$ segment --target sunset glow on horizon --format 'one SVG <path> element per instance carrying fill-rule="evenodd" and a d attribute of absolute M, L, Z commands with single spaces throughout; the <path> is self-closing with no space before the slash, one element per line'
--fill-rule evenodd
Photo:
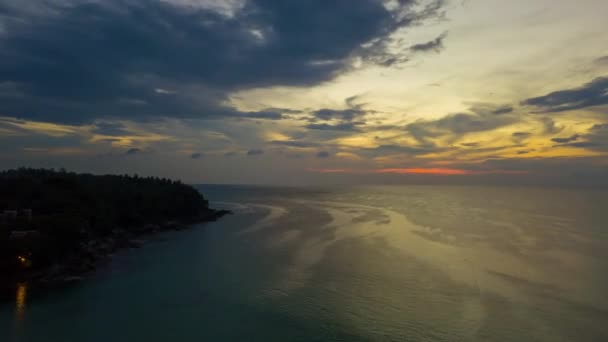
<path fill-rule="evenodd" d="M 472 170 L 443 168 L 388 168 L 386 169 L 365 170 L 343 169 L 308 169 L 309 172 L 326 173 L 376 174 L 394 174 L 427 175 L 450 176 L 460 176 L 483 175 L 501 174 L 506 175 L 526 175 L 530 172 L 522 170 Z"/>

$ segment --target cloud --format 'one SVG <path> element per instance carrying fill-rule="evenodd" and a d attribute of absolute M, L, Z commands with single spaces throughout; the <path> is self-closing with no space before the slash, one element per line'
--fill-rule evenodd
<path fill-rule="evenodd" d="M 580 87 L 571 89 L 556 91 L 545 95 L 524 100 L 521 104 L 538 107 L 543 112 L 559 112 L 584 108 L 608 104 L 608 77 L 599 77 Z"/>
<path fill-rule="evenodd" d="M 508 105 L 504 105 L 506 106 L 501 106 L 490 112 L 493 114 L 498 115 L 512 113 L 513 111 L 513 107 Z"/>
<path fill-rule="evenodd" d="M 247 152 L 247 156 L 256 156 L 264 154 L 264 151 L 260 149 L 252 149 L 248 151 Z"/>
<path fill-rule="evenodd" d="M 602 147 L 602 146 L 595 142 L 591 141 L 586 141 L 584 142 L 573 142 L 568 144 L 560 145 L 561 146 L 567 146 L 581 148 L 587 148 L 592 149 Z"/>
<path fill-rule="evenodd" d="M 541 123 L 543 126 L 543 133 L 551 135 L 552 134 L 556 134 L 562 131 L 564 127 L 560 127 L 556 126 L 555 121 L 551 118 L 547 117 L 543 117 L 541 118 L 540 119 Z"/>
<path fill-rule="evenodd" d="M 608 122 L 603 124 L 596 124 L 591 127 L 588 132 L 582 135 L 576 135 L 576 139 L 570 141 L 574 141 L 576 142 L 570 142 L 556 146 L 566 146 L 586 149 L 604 152 L 608 152 Z M 576 141 L 579 139 L 584 141 Z"/>
<path fill-rule="evenodd" d="M 397 174 L 407 174 L 430 175 L 442 175 L 446 176 L 455 175 L 477 175 L 500 174 L 527 174 L 527 171 L 501 170 L 469 170 L 465 169 L 443 168 L 390 168 L 386 169 L 382 169 L 374 170 L 374 173 Z"/>
<path fill-rule="evenodd" d="M 529 138 L 532 134 L 533 133 L 527 132 L 513 132 L 511 136 L 514 142 L 520 143 Z"/>
<path fill-rule="evenodd" d="M 103 121 L 95 123 L 95 127 L 90 132 L 102 135 L 115 136 L 121 136 L 131 134 L 125 130 L 125 126 L 121 123 L 115 122 L 106 122 Z"/>
<path fill-rule="evenodd" d="M 319 152 L 318 152 L 316 156 L 318 157 L 316 158 L 329 158 L 330 156 L 329 152 L 325 151 L 321 151 Z"/>
<path fill-rule="evenodd" d="M 260 111 L 252 112 L 248 112 L 242 113 L 243 117 L 258 119 L 276 120 L 280 120 L 286 118 L 285 113 L 299 113 L 299 111 L 292 110 L 288 109 L 278 109 L 270 108 Z"/>
<path fill-rule="evenodd" d="M 357 172 L 350 169 L 344 169 L 340 168 L 332 169 L 322 169 L 310 168 L 306 170 L 309 172 L 310 172 L 326 174 L 334 174 L 351 173 L 355 173 Z"/>
<path fill-rule="evenodd" d="M 307 128 L 312 130 L 316 130 L 339 131 L 346 131 L 355 132 L 360 130 L 357 126 L 361 124 L 362 123 L 343 123 L 331 125 L 332 124 L 321 123 L 323 124 L 311 124 L 304 126 Z"/>
<path fill-rule="evenodd" d="M 157 88 L 153 90 L 158 94 L 171 95 L 176 93 L 177 92 L 173 90 L 169 90 L 161 88 Z"/>
<path fill-rule="evenodd" d="M 368 149 L 370 151 L 380 154 L 404 154 L 419 155 L 438 152 L 444 151 L 449 148 L 438 147 L 431 143 L 421 145 L 413 146 L 391 145 L 381 145 L 377 147 Z"/>
<path fill-rule="evenodd" d="M 608 64 L 608 56 L 602 56 L 604 57 L 600 57 L 595 60 L 595 63 L 600 64 Z"/>
<path fill-rule="evenodd" d="M 362 46 L 361 53 L 361 58 L 364 62 L 387 67 L 403 64 L 410 61 L 413 55 L 419 53 L 424 53 L 431 50 L 435 47 L 438 53 L 447 32 L 432 41 L 420 44 L 415 44 L 409 47 L 402 47 L 402 39 L 393 35 L 389 35 L 375 39 Z M 423 8 L 413 16 L 407 14 L 401 13 L 397 16 L 402 18 L 401 21 L 413 24 L 419 23 L 423 20 L 430 18 L 443 19 L 444 15 L 443 9 L 446 3 L 446 0 L 433 0 L 426 2 L 415 2 Z M 407 0 L 403 1 L 390 1 L 384 2 L 397 6 L 407 4 Z M 428 45 L 428 48 L 424 48 Z"/>
<path fill-rule="evenodd" d="M 198 153 L 194 153 L 190 155 L 191 159 L 200 159 L 202 156 L 202 154 L 197 152 Z"/>
<path fill-rule="evenodd" d="M 436 52 L 438 53 L 445 48 L 443 42 L 447 36 L 447 32 L 445 32 L 433 40 L 423 43 L 416 44 L 409 47 L 410 51 L 419 53 L 432 52 Z"/>
<path fill-rule="evenodd" d="M 521 170 L 484 169 L 467 169 L 445 168 L 434 168 L 420 167 L 418 168 L 387 168 L 362 170 L 346 169 L 308 169 L 309 172 L 324 173 L 364 174 L 382 174 L 405 175 L 419 175 L 442 176 L 464 176 L 487 175 L 527 175 L 529 171 Z"/>
<path fill-rule="evenodd" d="M 312 118 L 306 118 L 311 123 L 304 127 L 313 130 L 338 131 L 348 131 L 353 132 L 360 131 L 360 126 L 365 125 L 364 117 L 371 112 L 362 108 L 366 104 L 356 103 L 360 96 L 351 96 L 353 97 L 346 98 L 345 101 L 347 108 L 343 109 L 335 109 L 325 108 L 317 110 L 311 112 Z M 326 121 L 322 123 L 316 123 L 320 121 Z"/>
<path fill-rule="evenodd" d="M 341 110 L 331 109 L 322 109 L 311 112 L 315 119 L 327 121 L 332 120 L 338 120 L 345 121 L 349 122 L 360 118 L 366 114 L 366 112 L 360 108 L 350 108 Z"/>
<path fill-rule="evenodd" d="M 0 84 L 11 84 L 11 92 L 0 92 L 0 112 L 6 115 L 50 122 L 88 123 L 100 118 L 127 118 L 131 120 L 155 117 L 206 118 L 250 116 L 258 118 L 281 119 L 279 112 L 242 113 L 228 105 L 229 95 L 239 90 L 275 86 L 312 86 L 328 81 L 352 69 L 352 60 L 374 53 L 383 54 L 383 46 L 364 47 L 366 43 L 386 40 L 398 30 L 437 16 L 443 7 L 443 1 L 433 1 L 427 6 L 417 6 L 419 1 L 401 0 L 388 8 L 379 0 L 338 1 L 329 6 L 325 0 L 293 1 L 249 0 L 237 6 L 203 6 L 194 1 L 122 0 L 91 1 L 69 0 L 56 1 L 32 0 L 26 5 L 19 1 L 0 4 L 0 15 L 3 19 L 3 32 L 0 41 Z"/>
<path fill-rule="evenodd" d="M 128 149 L 125 153 L 127 155 L 132 155 L 139 154 L 143 151 L 141 149 L 137 148 L 130 148 L 132 149 Z"/>
<path fill-rule="evenodd" d="M 227 17 L 232 17 L 240 10 L 245 6 L 246 0 L 160 0 L 169 3 L 173 5 L 182 6 L 184 9 L 194 11 L 201 9 L 210 10 L 218 13 Z"/>
<path fill-rule="evenodd" d="M 316 147 L 320 144 L 317 143 L 305 141 L 297 140 L 276 140 L 274 141 L 270 141 L 270 144 L 290 147 L 301 148 L 307 148 Z"/>
<path fill-rule="evenodd" d="M 563 138 L 556 138 L 550 139 L 554 142 L 559 143 L 569 143 L 577 140 L 580 136 L 579 134 L 576 134 L 569 137 Z"/>
<path fill-rule="evenodd" d="M 471 113 L 460 113 L 450 114 L 437 120 L 427 121 L 418 121 L 408 124 L 405 128 L 408 133 L 417 140 L 422 143 L 429 143 L 428 139 L 447 135 L 460 136 L 469 133 L 493 130 L 517 122 L 518 118 L 514 115 L 510 115 L 513 110 L 506 110 L 509 106 L 499 106 L 488 104 L 478 104 L 470 107 Z"/>
<path fill-rule="evenodd" d="M 473 103 L 469 108 L 470 112 L 480 115 L 499 115 L 512 113 L 514 109 L 511 105 L 499 105 L 491 103 Z"/>

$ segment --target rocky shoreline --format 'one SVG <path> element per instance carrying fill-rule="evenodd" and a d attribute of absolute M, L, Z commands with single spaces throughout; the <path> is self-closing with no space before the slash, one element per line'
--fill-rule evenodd
<path fill-rule="evenodd" d="M 2 287 L 8 290 L 16 288 L 19 283 L 27 282 L 29 287 L 55 287 L 82 280 L 89 274 L 96 270 L 99 265 L 113 253 L 119 250 L 127 248 L 139 248 L 144 242 L 142 238 L 162 232 L 170 231 L 185 230 L 196 224 L 214 221 L 232 212 L 226 210 L 214 210 L 210 209 L 197 217 L 187 219 L 166 221 L 159 223 L 151 223 L 136 227 L 130 227 L 129 230 L 118 228 L 114 229 L 108 236 L 90 238 L 80 244 L 80 248 L 61 260 L 46 268 L 20 274 L 8 279 Z"/>

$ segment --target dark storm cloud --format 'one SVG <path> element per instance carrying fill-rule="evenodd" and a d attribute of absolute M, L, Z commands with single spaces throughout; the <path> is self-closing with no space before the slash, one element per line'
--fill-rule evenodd
<path fill-rule="evenodd" d="M 318 152 L 316 156 L 318 157 L 316 158 L 329 158 L 330 156 L 329 152 L 325 151 L 321 151 L 319 152 Z"/>
<path fill-rule="evenodd" d="M 440 52 L 444 47 L 443 41 L 447 36 L 447 31 L 436 38 L 430 41 L 423 43 L 412 45 L 410 48 L 411 51 L 416 52 Z"/>
<path fill-rule="evenodd" d="M 437 120 L 427 121 L 419 121 L 409 124 L 405 127 L 406 131 L 413 137 L 420 142 L 427 143 L 429 138 L 451 135 L 458 137 L 468 133 L 488 131 L 511 124 L 519 120 L 515 115 L 511 115 L 512 110 L 506 110 L 507 106 L 499 106 L 488 104 L 476 104 L 469 109 L 472 113 L 460 113 L 450 114 Z"/>
<path fill-rule="evenodd" d="M 247 152 L 247 156 L 256 156 L 264 154 L 264 151 L 260 149 L 252 149 L 248 151 Z"/>
<path fill-rule="evenodd" d="M 198 153 L 194 153 L 190 155 L 191 159 L 200 159 L 202 156 L 202 154 L 197 152 Z"/>
<path fill-rule="evenodd" d="M 312 86 L 329 80 L 350 68 L 352 59 L 359 56 L 384 53 L 381 49 L 370 50 L 364 43 L 386 40 L 395 30 L 437 15 L 444 1 L 435 1 L 419 10 L 414 0 L 400 0 L 396 9 L 388 10 L 379 0 L 357 0 L 328 2 L 324 0 L 292 1 L 250 0 L 230 17 L 209 9 L 178 6 L 159 0 L 109 0 L 101 2 L 70 0 L 55 2 L 37 0 L 24 3 L 7 2 L 0 4 L 3 31 L 0 37 L 0 84 L 11 85 L 11 92 L 0 92 L 0 111 L 5 115 L 54 122 L 89 122 L 96 118 L 105 117 L 136 119 L 154 116 L 185 117 L 249 116 L 270 119 L 281 119 L 280 112 L 241 113 L 225 105 L 229 93 L 237 90 L 268 86 Z"/>
<path fill-rule="evenodd" d="M 608 104 L 608 77 L 599 77 L 581 87 L 572 89 L 556 91 L 545 95 L 524 100 L 521 104 L 533 106 L 540 108 L 542 112 L 557 112 L 580 109 L 590 107 Z"/>

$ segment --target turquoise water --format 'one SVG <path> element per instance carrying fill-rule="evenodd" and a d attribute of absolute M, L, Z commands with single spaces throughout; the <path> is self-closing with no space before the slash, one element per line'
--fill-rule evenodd
<path fill-rule="evenodd" d="M 192 230 L 158 235 L 140 249 L 119 252 L 91 278 L 71 287 L 44 294 L 35 293 L 24 283 L 9 301 L 0 304 L 0 341 L 429 341 L 608 341 L 608 212 L 605 202 L 608 192 L 600 190 L 480 187 L 432 187 L 426 186 L 295 189 L 224 186 L 204 186 L 200 188 L 216 207 L 231 208 L 236 214 Z"/>

